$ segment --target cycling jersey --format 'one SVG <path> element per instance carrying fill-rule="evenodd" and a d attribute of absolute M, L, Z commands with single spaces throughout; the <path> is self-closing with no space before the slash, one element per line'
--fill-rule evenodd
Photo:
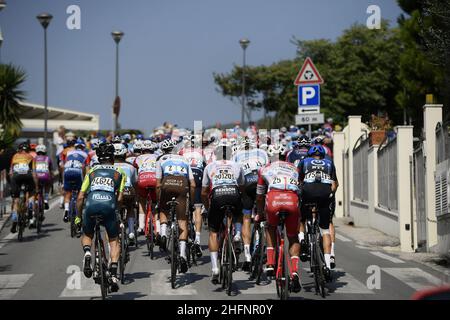
<path fill-rule="evenodd" d="M 156 173 L 156 179 L 162 179 L 168 176 L 179 176 L 187 178 L 189 180 L 194 180 L 191 168 L 188 161 L 183 156 L 172 154 L 168 154 L 160 157 L 157 164 Z"/>
<path fill-rule="evenodd" d="M 299 164 L 300 176 L 300 180 L 304 182 L 305 184 L 312 183 L 332 184 L 335 181 L 337 181 L 336 172 L 333 162 L 327 159 L 322 159 L 320 160 L 312 158 L 306 158 Z"/>
<path fill-rule="evenodd" d="M 257 189 L 257 194 L 263 195 L 268 191 L 274 190 L 298 192 L 299 188 L 299 172 L 297 168 L 291 163 L 283 161 L 277 161 L 273 163 L 261 169 L 260 169 L 259 173 Z"/>
<path fill-rule="evenodd" d="M 35 173 L 39 181 L 44 183 L 48 183 L 51 179 L 52 162 L 50 158 L 50 157 L 43 155 L 37 155 L 33 162 L 33 170 Z"/>
<path fill-rule="evenodd" d="M 127 157 L 125 160 L 126 162 L 132 165 L 134 165 L 135 159 L 138 157 L 134 156 L 129 156 L 131 157 Z"/>
<path fill-rule="evenodd" d="M 308 157 L 308 148 L 295 148 L 288 153 L 286 158 L 288 162 L 292 163 L 297 167 L 302 160 Z"/>
<path fill-rule="evenodd" d="M 132 165 L 126 162 L 116 162 L 114 165 L 115 168 L 120 168 L 122 169 L 126 176 L 125 188 L 134 188 L 136 184 L 137 180 L 136 168 Z"/>
<path fill-rule="evenodd" d="M 14 175 L 27 175 L 32 173 L 32 168 L 33 156 L 28 153 L 16 153 L 11 160 L 10 173 Z"/>
<path fill-rule="evenodd" d="M 215 161 L 205 167 L 203 178 L 202 181 L 202 186 L 206 188 L 208 187 L 212 190 L 217 187 L 222 186 L 239 186 L 244 184 L 244 174 L 242 169 L 237 163 L 230 160 L 222 160 L 218 161 Z"/>
<path fill-rule="evenodd" d="M 232 160 L 239 164 L 243 171 L 245 178 L 246 185 L 251 184 L 256 184 L 258 176 L 258 170 L 270 162 L 266 151 L 259 149 L 252 149 L 250 150 L 240 150 L 234 155 Z"/>
<path fill-rule="evenodd" d="M 92 236 L 94 232 L 95 222 L 90 216 L 98 215 L 102 216 L 102 225 L 104 225 L 110 240 L 118 237 L 118 225 L 115 211 L 117 204 L 116 192 L 123 192 L 126 184 L 126 173 L 120 168 L 116 168 L 112 165 L 98 165 L 90 170 L 84 179 L 81 189 L 82 192 L 86 193 L 86 201 L 83 222 L 83 232 Z"/>
<path fill-rule="evenodd" d="M 64 191 L 70 191 L 79 190 L 81 186 L 83 177 L 82 178 L 84 168 L 90 161 L 88 155 L 85 151 L 72 149 L 74 150 L 70 150 L 62 156 L 64 167 Z"/>

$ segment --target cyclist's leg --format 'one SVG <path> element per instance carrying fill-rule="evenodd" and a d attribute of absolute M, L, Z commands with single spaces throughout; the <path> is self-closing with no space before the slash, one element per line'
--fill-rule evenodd
<path fill-rule="evenodd" d="M 279 219 L 277 215 L 278 209 L 273 200 L 274 196 L 274 192 L 270 192 L 266 195 L 265 210 L 267 222 L 266 239 L 267 244 L 266 251 L 267 255 L 266 272 L 268 276 L 273 276 L 276 263 L 275 258 L 276 244 L 276 231 L 279 221 Z"/>
<path fill-rule="evenodd" d="M 252 211 L 254 206 L 256 194 L 256 188 L 255 191 L 255 195 L 251 194 L 254 190 L 245 190 L 242 201 L 243 208 L 242 213 L 243 213 L 243 217 L 242 236 L 244 244 L 244 248 L 245 262 L 243 268 L 244 270 L 248 270 L 251 262 L 250 246 L 251 238 L 251 219 Z"/>
<path fill-rule="evenodd" d="M 15 233 L 17 232 L 16 227 L 17 229 L 18 216 L 18 212 L 20 192 L 20 185 L 17 180 L 17 176 L 13 176 L 11 180 L 11 188 L 12 206 L 11 211 L 12 209 L 11 215 L 12 225 L 11 229 L 11 233 Z"/>
<path fill-rule="evenodd" d="M 124 205 L 126 209 L 127 214 L 126 218 L 128 223 L 128 235 L 131 242 L 133 244 L 136 237 L 134 229 L 135 223 L 135 205 L 134 207 L 135 201 L 134 203 L 135 199 L 134 191 L 131 191 L 132 195 L 124 199 Z"/>
<path fill-rule="evenodd" d="M 208 245 L 210 254 L 211 262 L 212 281 L 215 285 L 218 283 L 219 271 L 218 255 L 219 245 L 218 234 L 224 217 L 224 213 L 220 209 L 220 202 L 215 197 L 211 197 L 211 205 L 209 209 L 208 219 L 209 237 Z"/>
<path fill-rule="evenodd" d="M 330 206 L 330 225 L 329 230 L 330 228 L 331 244 L 331 266 L 333 270 L 335 267 L 335 230 L 333 222 L 334 213 L 335 209 L 336 201 L 335 196 L 333 196 Z"/>
<path fill-rule="evenodd" d="M 91 205 L 88 201 L 84 211 L 82 226 L 83 230 L 83 234 L 81 237 L 81 244 L 84 254 L 83 265 L 83 269 L 84 275 L 88 278 L 92 277 L 91 257 L 91 253 L 92 241 L 94 234 L 95 222 L 89 217 L 95 213 Z"/>
<path fill-rule="evenodd" d="M 163 182 L 161 187 L 159 203 L 160 213 L 160 221 L 161 235 L 160 248 L 164 250 L 166 250 L 167 240 L 167 233 L 168 215 L 169 209 L 167 205 L 167 202 L 171 200 L 171 195 L 163 180 Z"/>
<path fill-rule="evenodd" d="M 199 245 L 200 243 L 201 232 L 202 226 L 202 210 L 201 189 L 202 191 L 201 185 L 200 187 L 196 187 L 195 191 L 195 195 L 194 204 L 195 209 L 194 213 L 195 227 L 196 234 L 195 243 Z"/>
<path fill-rule="evenodd" d="M 138 230 L 140 232 L 143 230 L 145 230 L 146 212 L 147 191 L 143 188 L 139 187 L 139 184 L 136 188 L 138 198 L 139 214 L 139 218 L 138 216 L 139 221 L 139 225 Z"/>
<path fill-rule="evenodd" d="M 118 290 L 119 286 L 118 287 L 119 280 L 117 276 L 118 262 L 120 257 L 120 253 L 119 234 L 117 217 L 115 211 L 115 207 L 111 209 L 111 205 L 103 210 L 104 214 L 104 218 L 103 223 L 106 230 L 110 248 L 110 265 L 109 269 L 111 285 L 111 289 L 114 293 Z"/>

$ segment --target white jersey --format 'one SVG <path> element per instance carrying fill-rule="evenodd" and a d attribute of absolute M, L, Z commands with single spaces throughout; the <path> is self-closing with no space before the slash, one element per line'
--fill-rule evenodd
<path fill-rule="evenodd" d="M 209 187 L 211 190 L 217 187 L 222 186 L 227 186 L 231 185 L 240 186 L 244 184 L 244 177 L 243 172 L 240 166 L 235 162 L 228 160 L 222 160 L 218 161 L 215 161 L 207 165 L 205 169 L 202 182 L 202 186 L 206 188 Z"/>

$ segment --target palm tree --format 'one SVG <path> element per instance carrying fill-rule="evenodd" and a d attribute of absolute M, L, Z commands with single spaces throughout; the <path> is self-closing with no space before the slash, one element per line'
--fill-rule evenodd
<path fill-rule="evenodd" d="M 24 70 L 19 67 L 16 67 L 11 64 L 0 64 L 0 124 L 1 128 L 0 139 L 4 141 L 5 139 L 10 140 L 19 137 L 23 125 L 20 119 L 20 115 L 23 111 L 23 110 L 19 102 L 25 99 L 26 93 L 20 89 L 20 88 L 26 79 L 26 74 Z"/>

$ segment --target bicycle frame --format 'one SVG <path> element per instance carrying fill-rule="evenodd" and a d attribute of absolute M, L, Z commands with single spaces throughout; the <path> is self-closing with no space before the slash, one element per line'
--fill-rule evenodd
<path fill-rule="evenodd" d="M 104 300 L 106 297 L 108 292 L 107 285 L 108 278 L 107 263 L 105 248 L 103 240 L 101 236 L 100 227 L 101 219 L 98 215 L 95 218 L 96 221 L 95 226 L 95 259 L 94 272 L 96 273 L 94 277 L 94 281 L 99 284 L 100 284 L 101 288 L 102 299 Z M 99 276 L 100 278 L 100 282 L 97 282 Z"/>

